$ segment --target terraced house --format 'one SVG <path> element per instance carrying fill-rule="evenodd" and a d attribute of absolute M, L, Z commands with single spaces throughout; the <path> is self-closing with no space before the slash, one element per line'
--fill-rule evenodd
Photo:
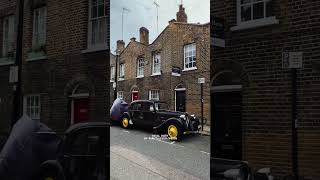
<path fill-rule="evenodd" d="M 74 0 L 69 1 L 36 0 L 24 0 L 23 39 L 22 85 L 23 101 L 23 113 L 34 119 L 39 119 L 50 127 L 59 132 L 63 131 L 72 124 L 80 122 L 91 121 L 106 121 L 108 117 L 108 101 L 109 103 L 108 86 L 109 72 L 105 72 L 109 65 L 109 1 L 85 0 L 78 1 Z M 16 38 L 17 29 L 15 24 L 17 17 L 17 12 L 16 0 L 0 0 L 0 77 L 1 86 L 0 91 L 0 127 L 2 131 L 7 131 L 12 117 L 13 90 L 13 84 L 9 82 L 9 71 L 15 60 Z"/>
<path fill-rule="evenodd" d="M 223 1 L 213 0 L 211 12 L 216 20 L 216 28 L 224 24 L 223 33 L 219 33 L 220 39 L 225 39 L 225 46 L 212 46 L 211 77 L 211 88 L 213 125 L 212 153 L 214 157 L 238 159 L 248 161 L 254 168 L 271 167 L 277 180 L 289 174 L 299 175 L 305 179 L 320 179 L 320 167 L 318 163 L 320 159 L 320 113 L 319 109 L 320 91 L 320 71 L 319 67 L 320 45 L 320 1 L 252 0 L 237 0 Z M 213 36 L 218 35 L 215 29 Z"/>
<path fill-rule="evenodd" d="M 210 24 L 187 23 L 187 15 L 182 5 L 180 5 L 176 20 L 169 21 L 169 25 L 163 30 L 153 42 L 149 43 L 149 30 L 144 27 L 140 28 L 140 40 L 138 41 L 133 36 L 126 47 L 123 40 L 117 40 L 117 49 L 119 54 L 117 75 L 118 77 L 118 96 L 122 98 L 127 102 L 139 99 L 159 100 L 166 102 L 172 110 L 181 111 L 185 111 L 201 116 L 201 106 L 200 85 L 197 78 L 205 78 L 206 82 L 204 85 L 204 116 L 209 120 L 209 106 L 210 102 L 209 91 L 209 87 L 210 67 L 209 63 L 210 55 Z M 111 82 L 114 82 L 115 72 L 115 63 L 117 58 L 113 57 L 111 60 Z"/>

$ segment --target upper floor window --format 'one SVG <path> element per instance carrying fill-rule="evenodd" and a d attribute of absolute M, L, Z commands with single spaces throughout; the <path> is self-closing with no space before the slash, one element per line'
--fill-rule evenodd
<path fill-rule="evenodd" d="M 11 56 L 13 57 L 15 44 L 15 17 L 12 15 L 3 18 L 3 26 L 2 30 L 3 35 L 2 40 L 2 57 L 6 57 Z"/>
<path fill-rule="evenodd" d="M 158 101 L 160 100 L 159 95 L 159 90 L 150 90 L 149 93 L 149 100 L 153 100 Z"/>
<path fill-rule="evenodd" d="M 115 68 L 113 65 L 110 70 L 110 81 L 112 81 L 112 83 L 115 79 Z"/>
<path fill-rule="evenodd" d="M 40 95 L 28 95 L 24 97 L 24 114 L 28 115 L 31 119 L 40 119 L 40 115 L 41 103 Z"/>
<path fill-rule="evenodd" d="M 108 33 L 107 18 L 108 10 L 107 4 L 107 0 L 90 0 L 89 11 L 89 23 L 88 30 L 89 28 L 88 35 L 88 48 L 107 48 L 107 37 Z"/>
<path fill-rule="evenodd" d="M 47 26 L 46 28 L 47 14 L 47 9 L 46 7 L 42 7 L 34 10 L 33 15 L 33 37 L 32 42 L 33 50 L 43 48 L 44 45 L 45 47 L 46 41 L 46 34 Z"/>
<path fill-rule="evenodd" d="M 279 23 L 279 21 L 275 18 L 273 10 L 273 0 L 237 0 L 237 26 L 230 29 L 232 30 L 236 30 L 249 28 L 275 24 Z"/>
<path fill-rule="evenodd" d="M 120 64 L 120 68 L 119 71 L 120 69 L 119 76 L 119 80 L 124 80 L 125 74 L 125 64 L 121 63 L 123 64 Z"/>
<path fill-rule="evenodd" d="M 161 73 L 161 56 L 159 52 L 157 55 L 156 53 L 153 57 L 152 70 L 152 75 L 160 75 Z"/>
<path fill-rule="evenodd" d="M 117 98 L 123 99 L 123 91 L 118 91 L 117 94 Z"/>
<path fill-rule="evenodd" d="M 189 44 L 184 46 L 184 70 L 191 70 L 196 69 L 196 45 L 194 42 L 193 44 Z"/>
<path fill-rule="evenodd" d="M 144 77 L 144 59 L 138 59 L 137 62 L 137 77 Z"/>

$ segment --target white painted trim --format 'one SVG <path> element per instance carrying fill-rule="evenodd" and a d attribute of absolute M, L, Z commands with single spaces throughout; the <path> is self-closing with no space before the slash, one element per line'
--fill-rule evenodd
<path fill-rule="evenodd" d="M 43 60 L 47 59 L 47 56 L 42 56 L 38 57 L 30 58 L 26 59 L 27 63 L 29 61 L 34 61 Z"/>
<path fill-rule="evenodd" d="M 184 69 L 182 70 L 183 72 L 188 71 L 197 70 L 197 67 L 193 67 L 191 68 Z"/>
<path fill-rule="evenodd" d="M 176 88 L 175 91 L 186 91 L 186 88 Z"/>
<path fill-rule="evenodd" d="M 82 50 L 81 52 L 82 54 L 94 52 L 103 51 L 107 51 L 108 49 L 108 47 L 91 47 L 93 46 L 89 47 L 85 50 Z"/>
<path fill-rule="evenodd" d="M 138 79 L 143 78 L 145 77 L 143 76 L 137 76 L 136 78 Z"/>
<path fill-rule="evenodd" d="M 231 31 L 235 31 L 240 30 L 254 28 L 266 26 L 275 24 L 279 24 L 279 20 L 277 20 L 275 16 L 274 16 L 266 18 L 254 20 L 246 22 L 242 22 L 238 25 L 230 28 Z"/>
<path fill-rule="evenodd" d="M 89 97 L 89 93 L 81 93 L 77 94 L 73 94 L 70 96 L 68 97 L 73 98 L 84 98 Z"/>
<path fill-rule="evenodd" d="M 153 74 L 150 76 L 161 76 L 161 73 L 155 73 L 157 74 Z"/>
<path fill-rule="evenodd" d="M 237 91 L 241 91 L 242 89 L 242 85 L 222 85 L 220 86 L 213 86 L 211 89 L 212 92 L 224 92 Z"/>

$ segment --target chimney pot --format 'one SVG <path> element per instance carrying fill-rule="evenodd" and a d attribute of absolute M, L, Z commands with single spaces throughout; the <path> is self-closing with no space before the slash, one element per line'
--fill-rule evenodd
<path fill-rule="evenodd" d="M 141 27 L 139 31 L 140 31 L 140 41 L 142 44 L 149 45 L 149 30 L 147 28 L 143 27 Z"/>
<path fill-rule="evenodd" d="M 125 48 L 125 42 L 122 40 L 118 40 L 117 43 L 117 50 L 120 54 Z"/>
<path fill-rule="evenodd" d="M 179 10 L 176 15 L 177 17 L 177 22 L 182 22 L 187 23 L 187 14 L 185 13 L 185 9 L 182 4 L 179 6 Z"/>

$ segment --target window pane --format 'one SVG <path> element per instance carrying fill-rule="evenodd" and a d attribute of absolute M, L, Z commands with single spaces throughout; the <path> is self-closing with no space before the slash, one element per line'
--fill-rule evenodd
<path fill-rule="evenodd" d="M 97 0 L 91 0 L 92 4 L 90 5 L 95 6 L 97 4 Z"/>
<path fill-rule="evenodd" d="M 241 4 L 245 4 L 250 3 L 253 1 L 251 0 L 241 0 Z"/>
<path fill-rule="evenodd" d="M 270 17 L 273 16 L 273 8 L 272 1 L 270 0 L 271 1 L 267 1 L 266 4 L 266 17 Z"/>
<path fill-rule="evenodd" d="M 98 17 L 103 17 L 104 15 L 104 4 L 102 4 L 98 6 Z"/>
<path fill-rule="evenodd" d="M 264 18 L 264 2 L 259 3 L 253 4 L 253 19 L 259 19 Z"/>
<path fill-rule="evenodd" d="M 246 6 L 242 6 L 241 9 L 241 20 L 242 22 L 251 20 L 251 5 L 244 5 Z"/>
<path fill-rule="evenodd" d="M 91 9 L 91 18 L 96 18 L 97 16 L 97 6 L 93 6 Z"/>
<path fill-rule="evenodd" d="M 92 36 L 91 43 L 94 44 L 96 43 L 96 39 L 98 26 L 97 20 L 92 20 Z"/>

